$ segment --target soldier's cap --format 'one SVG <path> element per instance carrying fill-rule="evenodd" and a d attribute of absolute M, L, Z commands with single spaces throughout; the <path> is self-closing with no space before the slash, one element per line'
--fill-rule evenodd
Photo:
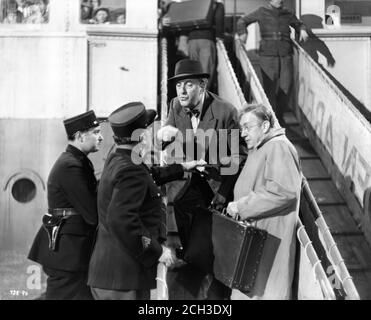
<path fill-rule="evenodd" d="M 183 79 L 192 78 L 190 79 L 197 78 L 208 78 L 211 76 L 207 73 L 203 72 L 201 63 L 199 61 L 188 59 L 184 59 L 179 61 L 178 61 L 175 67 L 175 71 L 174 76 L 168 79 L 168 81 L 178 81 Z"/>
<path fill-rule="evenodd" d="M 95 114 L 93 110 L 89 110 L 89 111 L 64 120 L 63 122 L 68 137 L 70 137 L 74 135 L 77 131 L 85 131 L 98 126 L 100 125 L 100 121 L 97 119 Z"/>
<path fill-rule="evenodd" d="M 150 109 L 147 110 L 142 102 L 130 102 L 120 107 L 114 111 L 109 115 L 108 120 L 115 136 L 119 138 L 130 138 L 133 132 L 137 129 L 144 129 L 151 125 L 157 116 L 157 111 Z"/>

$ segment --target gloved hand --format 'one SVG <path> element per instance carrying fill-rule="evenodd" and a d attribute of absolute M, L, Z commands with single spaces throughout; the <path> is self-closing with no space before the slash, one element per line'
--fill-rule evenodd
<path fill-rule="evenodd" d="M 226 202 L 226 198 L 217 192 L 214 196 L 211 202 L 211 208 L 212 208 L 216 210 L 221 212 L 225 206 Z"/>

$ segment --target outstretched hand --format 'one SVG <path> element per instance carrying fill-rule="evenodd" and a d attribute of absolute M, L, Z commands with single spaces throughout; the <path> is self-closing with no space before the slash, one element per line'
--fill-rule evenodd
<path fill-rule="evenodd" d="M 196 169 L 202 172 L 204 167 L 207 163 L 202 159 L 197 161 L 195 160 L 182 163 L 181 164 L 183 168 L 185 171 L 189 171 L 193 169 Z"/>

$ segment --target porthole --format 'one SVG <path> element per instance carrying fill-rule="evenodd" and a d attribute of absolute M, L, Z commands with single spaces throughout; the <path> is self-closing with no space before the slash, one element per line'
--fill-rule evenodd
<path fill-rule="evenodd" d="M 31 201 L 35 198 L 36 194 L 36 186 L 32 180 L 25 178 L 21 178 L 14 183 L 11 191 L 13 196 L 15 200 L 21 203 L 27 203 Z"/>

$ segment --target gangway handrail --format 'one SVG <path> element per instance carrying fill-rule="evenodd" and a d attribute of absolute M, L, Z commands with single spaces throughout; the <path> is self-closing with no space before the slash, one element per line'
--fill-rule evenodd
<path fill-rule="evenodd" d="M 242 108 L 247 105 L 247 103 L 240 85 L 235 73 L 232 65 L 228 57 L 228 54 L 223 41 L 221 39 L 217 39 L 216 43 L 217 49 L 217 50 L 221 52 L 221 55 L 224 60 L 224 62 L 227 66 L 228 73 L 229 73 L 232 79 L 233 84 L 237 92 L 241 108 Z"/>
<path fill-rule="evenodd" d="M 321 211 L 316 201 L 307 181 L 305 177 L 303 177 L 302 190 L 306 197 L 309 201 L 312 207 L 313 211 L 312 211 L 315 216 L 315 222 L 321 233 L 323 238 L 321 241 L 324 245 L 326 249 L 328 258 L 329 258 L 331 263 L 334 267 L 334 270 L 342 284 L 343 288 L 349 299 L 354 300 L 359 300 L 360 297 L 343 259 L 340 253 L 336 243 L 331 235 L 330 230 L 326 223 Z"/>
<path fill-rule="evenodd" d="M 161 125 L 164 125 L 165 121 L 167 117 L 167 112 L 168 106 L 167 108 L 168 89 L 167 85 L 168 79 L 168 60 L 167 62 L 168 56 L 167 49 L 168 43 L 166 38 L 162 37 L 160 41 L 160 46 L 161 68 L 161 75 L 160 77 L 161 81 L 161 85 L 160 89 L 161 91 L 160 104 L 161 108 L 160 113 L 161 111 Z"/>
<path fill-rule="evenodd" d="M 236 52 L 243 51 L 246 58 L 244 62 L 246 63 L 247 67 L 248 70 L 244 70 L 247 74 L 247 71 L 250 77 L 250 81 L 252 81 L 257 89 L 258 94 L 253 96 L 256 99 L 257 103 L 260 103 L 264 105 L 270 109 L 274 117 L 274 121 L 275 125 L 276 128 L 280 127 L 280 125 L 278 121 L 271 105 L 266 95 L 262 85 L 250 60 L 248 57 L 248 54 L 246 49 L 242 42 L 239 38 L 237 34 L 236 33 L 234 43 Z M 243 69 L 244 69 L 242 63 L 241 65 Z"/>
<path fill-rule="evenodd" d="M 309 260 L 312 266 L 315 277 L 319 283 L 323 294 L 325 299 L 330 300 L 336 300 L 335 294 L 330 282 L 327 277 L 320 260 L 305 229 L 305 227 L 301 221 L 298 217 L 297 228 L 297 237 L 301 245 L 304 249 L 305 253 Z"/>
<path fill-rule="evenodd" d="M 292 39 L 294 46 L 300 53 L 302 55 L 307 59 L 310 64 L 318 73 L 329 86 L 344 103 L 353 113 L 357 119 L 361 122 L 364 127 L 371 133 L 371 124 L 354 105 L 344 93 L 336 86 L 334 82 L 321 68 L 305 50 L 293 39 Z"/>
<path fill-rule="evenodd" d="M 160 52 L 161 66 L 160 75 L 161 83 L 160 88 L 161 92 L 160 101 L 161 126 L 163 126 L 167 117 L 167 101 L 168 91 L 167 87 L 168 73 L 168 62 L 167 47 L 168 43 L 166 38 L 162 37 L 160 40 Z M 169 295 L 166 278 L 167 274 L 167 268 L 164 263 L 160 262 L 157 266 L 156 284 L 157 290 L 157 300 L 169 300 Z M 160 165 L 164 165 L 164 152 L 160 152 Z M 167 206 L 167 197 L 163 197 L 164 204 Z"/>
<path fill-rule="evenodd" d="M 303 190 L 312 207 L 312 212 L 316 218 L 315 222 L 322 235 L 321 241 L 326 249 L 328 258 L 333 266 L 335 272 L 339 278 L 348 297 L 353 300 L 359 300 L 360 297 L 343 259 L 327 225 L 320 209 L 315 199 L 307 181 L 304 176 L 303 183 Z M 293 39 L 292 39 L 295 48 L 307 59 L 310 64 L 330 87 L 339 97 L 344 103 L 354 114 L 361 123 L 371 132 L 371 125 L 346 96 L 334 83 L 331 79 L 302 47 Z"/>
<path fill-rule="evenodd" d="M 307 181 L 303 175 L 303 180 L 302 184 L 303 192 L 307 195 L 310 202 L 315 211 L 316 217 L 316 224 L 320 231 L 324 240 L 325 241 L 321 241 L 327 250 L 327 254 L 337 276 L 341 282 L 344 288 L 344 290 L 350 299 L 359 300 L 359 295 L 354 285 L 352 278 L 347 269 L 335 242 L 324 219 Z M 274 113 L 262 86 L 252 65 L 249 58 L 245 47 L 237 36 L 235 36 L 235 49 L 244 51 L 244 62 L 246 63 L 248 70 L 244 70 L 245 74 L 248 72 L 251 78 L 256 84 L 260 96 L 255 96 L 258 102 L 264 103 Z M 307 55 L 307 53 L 295 42 L 296 47 Z M 317 69 L 319 68 L 309 56 L 308 56 Z M 331 81 L 329 77 L 327 81 Z M 261 98 L 262 95 L 266 97 Z M 240 59 L 243 57 L 237 57 Z M 347 99 L 342 93 L 345 99 Z"/>

